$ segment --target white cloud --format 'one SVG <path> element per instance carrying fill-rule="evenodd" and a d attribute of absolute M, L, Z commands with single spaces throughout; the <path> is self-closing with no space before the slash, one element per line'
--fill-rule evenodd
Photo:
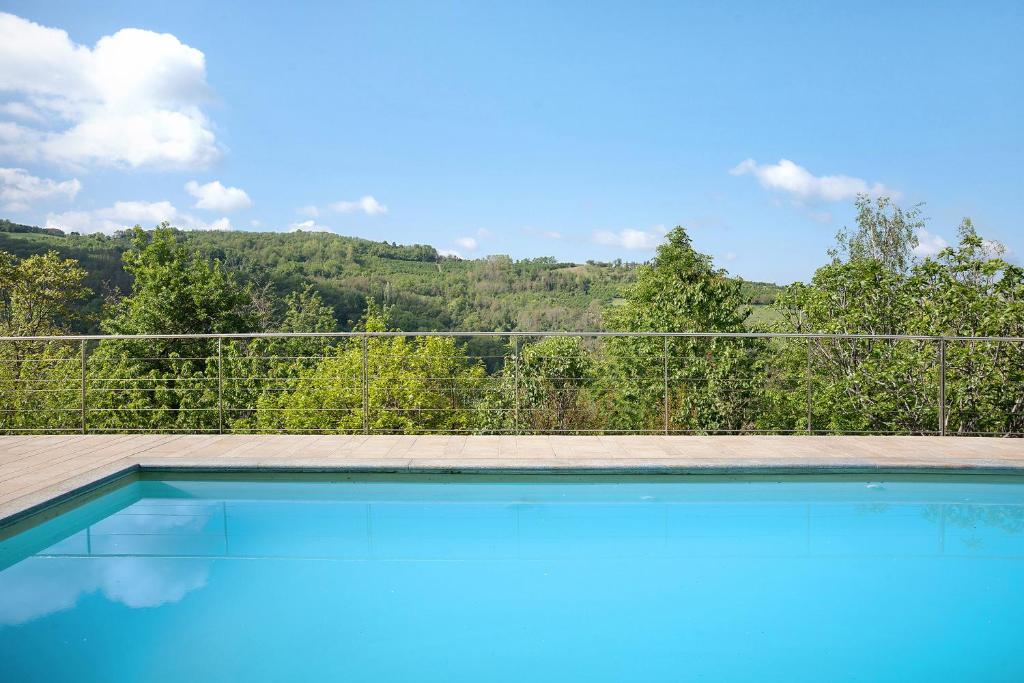
<path fill-rule="evenodd" d="M 180 42 L 174 35 L 129 28 L 101 38 L 93 48 L 73 42 L 65 31 L 36 24 L 11 14 L 0 12 L 0 91 L 16 95 L 19 101 L 5 107 L 2 113 L 29 123 L 0 122 L 0 153 L 21 159 L 53 162 L 73 166 L 105 166 L 193 168 L 208 166 L 222 154 L 202 107 L 213 97 L 205 78 L 205 57 L 202 52 Z"/>
<path fill-rule="evenodd" d="M 206 222 L 187 213 L 180 212 L 170 201 L 151 202 L 139 201 L 117 201 L 112 206 L 89 211 L 72 211 L 47 214 L 46 227 L 83 233 L 110 233 L 136 225 L 150 228 L 165 221 L 178 228 L 188 230 L 232 230 L 229 218 L 223 217 L 211 222 Z"/>
<path fill-rule="evenodd" d="M 181 601 L 187 594 L 205 586 L 209 576 L 209 560 L 170 560 L 163 558 L 127 556 L 123 557 L 95 557 L 86 562 L 77 559 L 57 557 L 31 557 L 3 571 L 5 590 L 0 593 L 0 625 L 17 625 L 74 607 L 82 596 L 100 591 L 108 601 L 117 602 L 134 609 L 153 607 Z"/>
<path fill-rule="evenodd" d="M 226 187 L 217 180 L 201 185 L 195 181 L 189 181 L 185 186 L 185 190 L 197 200 L 193 208 L 205 209 L 220 212 L 231 212 L 252 207 L 253 202 L 244 190 L 234 187 Z"/>
<path fill-rule="evenodd" d="M 0 202 L 4 202 L 4 208 L 11 211 L 19 211 L 26 210 L 34 201 L 63 197 L 70 200 L 74 198 L 81 189 L 81 183 L 76 179 L 61 181 L 36 177 L 19 168 L 0 168 Z"/>
<path fill-rule="evenodd" d="M 895 198 L 900 194 L 878 182 L 870 184 L 863 179 L 844 175 L 816 176 L 805 168 L 787 159 L 782 159 L 776 164 L 758 164 L 755 160 L 747 158 L 728 172 L 735 176 L 752 174 L 764 188 L 787 193 L 791 198 L 800 203 L 812 201 L 835 202 L 850 200 L 863 193 L 874 197 L 885 195 Z"/>
<path fill-rule="evenodd" d="M 158 202 L 128 201 L 118 201 L 111 207 L 100 212 L 105 216 L 115 220 L 144 222 L 149 223 L 158 223 L 164 221 L 172 221 L 178 217 L 178 210 L 167 200 Z"/>
<path fill-rule="evenodd" d="M 455 258 L 463 258 L 462 254 L 455 250 L 447 249 L 438 249 L 438 254 L 441 256 Z"/>
<path fill-rule="evenodd" d="M 369 216 L 382 215 L 388 213 L 388 208 L 382 204 L 371 195 L 366 195 L 357 200 L 351 201 L 339 201 L 331 203 L 324 208 L 313 205 L 305 205 L 296 209 L 296 213 L 313 218 L 318 218 L 322 213 L 331 212 L 348 214 L 353 213 L 363 213 Z"/>
<path fill-rule="evenodd" d="M 664 226 L 655 226 L 648 230 L 626 229 L 618 231 L 601 230 L 593 233 L 592 240 L 598 244 L 631 250 L 652 250 L 658 246 L 665 234 Z"/>
<path fill-rule="evenodd" d="M 23 102 L 16 101 L 0 104 L 0 114 L 6 115 L 15 118 L 24 119 L 36 122 L 41 122 L 46 119 L 35 109 Z"/>
<path fill-rule="evenodd" d="M 563 234 L 560 232 L 552 230 L 546 231 L 540 231 L 537 229 L 530 226 L 526 226 L 521 229 L 522 233 L 528 235 L 538 235 L 546 239 L 559 240 L 563 238 Z"/>
<path fill-rule="evenodd" d="M 808 210 L 807 215 L 814 221 L 824 225 L 831 224 L 833 221 L 833 215 L 830 211 L 812 210 Z"/>
<path fill-rule="evenodd" d="M 315 220 L 306 220 L 306 221 L 291 223 L 288 227 L 288 232 L 304 231 L 311 232 L 318 231 L 320 232 L 332 230 L 328 227 L 317 224 Z"/>
<path fill-rule="evenodd" d="M 948 242 L 940 236 L 932 233 L 923 228 L 919 228 L 916 233 L 919 242 L 912 252 L 916 255 L 921 258 L 936 256 L 941 251 L 949 246 Z"/>
<path fill-rule="evenodd" d="M 737 254 L 732 251 L 727 251 L 722 256 L 723 260 L 729 262 L 733 261 L 737 258 Z"/>
<path fill-rule="evenodd" d="M 475 251 L 479 248 L 481 240 L 491 236 L 491 231 L 485 228 L 480 228 L 475 231 L 476 237 L 470 236 L 462 236 L 454 240 L 455 245 L 459 247 L 461 251 L 450 250 L 446 253 L 438 252 L 444 255 L 455 256 L 459 258 L 463 258 L 463 252 L 471 252 Z"/>
<path fill-rule="evenodd" d="M 373 196 L 367 195 L 355 201 L 340 201 L 332 203 L 329 208 L 335 212 L 344 213 L 348 213 L 361 212 L 371 216 L 386 214 L 388 211 L 387 207 L 378 202 Z"/>

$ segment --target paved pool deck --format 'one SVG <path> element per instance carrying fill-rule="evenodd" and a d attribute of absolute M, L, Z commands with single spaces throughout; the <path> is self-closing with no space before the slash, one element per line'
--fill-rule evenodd
<path fill-rule="evenodd" d="M 297 471 L 301 472 L 622 474 L 781 473 L 814 472 L 882 474 L 954 472 L 1024 474 L 1024 439 L 937 437 L 845 436 L 459 436 L 173 435 L 49 435 L 45 436 L 0 436 L 0 527 L 118 477 L 140 471 L 165 470 Z"/>

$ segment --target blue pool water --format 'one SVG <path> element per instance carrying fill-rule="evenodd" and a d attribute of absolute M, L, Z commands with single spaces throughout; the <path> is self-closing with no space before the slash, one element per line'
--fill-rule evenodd
<path fill-rule="evenodd" d="M 257 481 L 170 480 L 133 482 L 0 543 L 0 681 L 516 681 L 899 682 L 1024 681 L 1024 484 L 991 478 L 868 481 L 811 478 L 560 479 Z"/>

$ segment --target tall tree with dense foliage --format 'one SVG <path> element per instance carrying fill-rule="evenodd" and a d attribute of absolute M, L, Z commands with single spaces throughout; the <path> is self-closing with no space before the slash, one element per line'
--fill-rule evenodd
<path fill-rule="evenodd" d="M 668 377 L 668 429 L 675 431 L 739 431 L 749 425 L 757 398 L 752 368 L 759 345 L 749 340 L 716 338 L 638 338 L 622 337 L 607 340 L 608 365 L 606 399 L 610 405 L 612 429 L 643 429 L 660 431 L 665 425 L 665 373 Z M 710 256 L 697 252 L 684 228 L 678 227 L 669 232 L 653 260 L 638 269 L 636 282 L 626 289 L 623 304 L 611 307 L 605 318 L 608 329 L 625 332 L 741 332 L 751 311 L 739 280 L 729 279 L 725 270 L 715 268 Z"/>
<path fill-rule="evenodd" d="M 1024 269 L 1005 260 L 1003 246 L 978 236 L 971 220 L 965 219 L 959 228 L 959 243 L 916 265 L 906 285 L 915 304 L 911 311 L 910 327 L 917 333 L 950 336 L 991 337 L 1024 337 Z M 1024 344 L 998 341 L 965 342 L 948 341 L 945 350 L 947 373 L 947 404 L 945 430 L 949 433 L 984 433 L 999 434 L 1024 432 Z"/>
<path fill-rule="evenodd" d="M 100 430 L 133 429 L 170 429 L 210 431 L 220 428 L 219 387 L 219 367 L 223 357 L 216 341 L 205 339 L 102 340 L 89 362 L 89 401 L 91 428 Z M 157 334 L 175 335 L 248 332 L 258 330 L 259 321 L 250 289 L 216 259 L 210 260 L 183 244 L 177 232 L 165 224 L 149 233 L 137 228 L 133 231 L 132 248 L 124 254 L 125 269 L 133 276 L 132 293 L 110 306 L 109 316 L 101 324 L 105 332 L 118 335 Z"/>
<path fill-rule="evenodd" d="M 185 334 L 255 331 L 258 322 L 253 305 L 251 288 L 244 285 L 216 259 L 209 259 L 185 245 L 167 224 L 163 224 L 149 233 L 136 226 L 132 234 L 132 248 L 123 255 L 125 269 L 133 278 L 131 293 L 114 304 L 101 327 L 109 334 Z"/>
<path fill-rule="evenodd" d="M 79 412 L 73 408 L 78 401 L 77 381 L 80 368 L 79 344 L 45 341 L 0 342 L 0 428 L 15 430 L 65 429 L 80 426 Z M 74 261 L 60 258 L 55 251 L 20 259 L 6 252 L 0 252 L 0 336 L 41 336 L 65 334 L 74 315 L 74 305 L 90 293 L 83 283 L 86 273 Z"/>
<path fill-rule="evenodd" d="M 810 283 L 790 286 L 775 301 L 781 317 L 776 329 L 784 331 L 888 335 L 1019 335 L 1021 331 L 1021 270 L 999 258 L 998 249 L 978 236 L 968 219 L 960 227 L 960 245 L 923 260 L 913 256 L 917 231 L 925 225 L 917 208 L 904 212 L 886 198 L 858 198 L 858 227 L 841 233 L 830 263 L 817 270 Z M 842 432 L 902 431 L 907 433 L 938 431 L 940 346 L 937 342 L 906 340 L 823 339 L 806 342 L 778 341 L 765 361 L 765 382 L 772 406 L 761 419 L 763 428 L 805 430 L 809 411 L 814 429 Z M 947 383 L 946 427 L 975 431 L 1012 431 L 1008 426 L 1020 425 L 1020 401 L 1000 399 L 1000 392 L 1020 379 L 1021 344 L 971 344 L 950 342 L 946 345 Z"/>

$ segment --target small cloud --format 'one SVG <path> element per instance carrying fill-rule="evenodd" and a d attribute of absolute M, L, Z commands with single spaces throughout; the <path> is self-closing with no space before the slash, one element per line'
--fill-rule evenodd
<path fill-rule="evenodd" d="M 11 102 L 0 104 L 0 113 L 12 117 L 35 122 L 40 122 L 44 121 L 43 115 L 36 109 L 23 102 Z"/>
<path fill-rule="evenodd" d="M 815 176 L 805 168 L 787 159 L 781 159 L 777 164 L 758 164 L 755 160 L 748 158 L 730 169 L 729 173 L 734 176 L 753 175 L 763 187 L 788 194 L 795 201 L 799 203 L 819 201 L 824 202 L 837 202 L 851 200 L 859 194 L 866 194 L 873 197 L 885 195 L 894 198 L 898 197 L 900 193 L 877 182 L 869 184 L 865 179 L 843 175 Z"/>
<path fill-rule="evenodd" d="M 172 221 L 178 218 L 179 214 L 177 209 L 167 200 L 158 202 L 130 201 L 118 201 L 110 208 L 101 210 L 95 213 L 111 220 L 132 221 L 143 223 L 159 223 L 163 221 Z"/>
<path fill-rule="evenodd" d="M 221 212 L 231 212 L 252 207 L 253 202 L 244 190 L 234 187 L 226 187 L 218 181 L 214 181 L 201 185 L 195 181 L 189 181 L 185 186 L 185 190 L 197 200 L 193 208 L 204 209 Z"/>
<path fill-rule="evenodd" d="M 552 230 L 545 231 L 541 231 L 530 226 L 526 226 L 521 229 L 521 233 L 528 235 L 538 235 L 544 239 L 559 240 L 563 238 L 563 234 L 560 232 Z"/>
<path fill-rule="evenodd" d="M 475 251 L 478 247 L 478 243 L 477 239 L 470 237 L 462 237 L 454 240 L 455 244 L 464 249 L 468 251 Z"/>
<path fill-rule="evenodd" d="M 664 226 L 655 226 L 648 230 L 624 229 L 616 232 L 607 230 L 595 231 L 592 236 L 592 241 L 598 244 L 630 250 L 652 250 L 658 246 L 665 234 Z"/>
<path fill-rule="evenodd" d="M 918 245 L 913 249 L 913 253 L 920 258 L 933 257 L 949 246 L 948 242 L 940 236 L 932 233 L 923 228 L 919 228 L 916 233 L 918 240 Z"/>
<path fill-rule="evenodd" d="M 254 228 L 258 228 L 262 227 L 263 223 L 259 220 L 257 219 L 252 219 L 249 223 L 250 227 Z"/>
<path fill-rule="evenodd" d="M 723 260 L 730 262 L 735 260 L 737 256 L 736 252 L 730 251 L 726 251 L 722 256 Z"/>
<path fill-rule="evenodd" d="M 122 229 L 136 225 L 151 227 L 165 221 L 180 229 L 189 230 L 232 230 L 230 222 L 225 216 L 209 223 L 190 214 L 179 211 L 171 202 L 165 200 L 156 202 L 136 201 L 117 201 L 112 206 L 89 211 L 73 211 L 47 214 L 46 227 L 85 233 L 112 233 Z"/>
<path fill-rule="evenodd" d="M 288 232 L 304 231 L 307 232 L 329 232 L 331 228 L 317 224 L 313 219 L 304 221 L 292 223 L 288 226 Z"/>
<path fill-rule="evenodd" d="M 463 259 L 462 255 L 458 251 L 449 249 L 439 249 L 438 254 L 445 257 L 456 258 Z"/>
<path fill-rule="evenodd" d="M 386 214 L 388 211 L 387 207 L 383 205 L 372 196 L 368 195 L 354 201 L 340 201 L 332 203 L 329 208 L 333 211 L 340 213 L 350 213 L 361 212 L 371 216 Z"/>
<path fill-rule="evenodd" d="M 724 218 L 712 215 L 710 216 L 699 216 L 689 218 L 681 222 L 689 231 L 709 229 L 727 230 L 731 227 Z"/>
<path fill-rule="evenodd" d="M 23 211 L 28 209 L 33 202 L 58 198 L 73 199 L 81 189 L 81 183 L 76 179 L 61 181 L 37 177 L 30 174 L 24 169 L 18 168 L 0 168 L 0 202 L 4 202 L 4 208 L 10 211 Z"/>

